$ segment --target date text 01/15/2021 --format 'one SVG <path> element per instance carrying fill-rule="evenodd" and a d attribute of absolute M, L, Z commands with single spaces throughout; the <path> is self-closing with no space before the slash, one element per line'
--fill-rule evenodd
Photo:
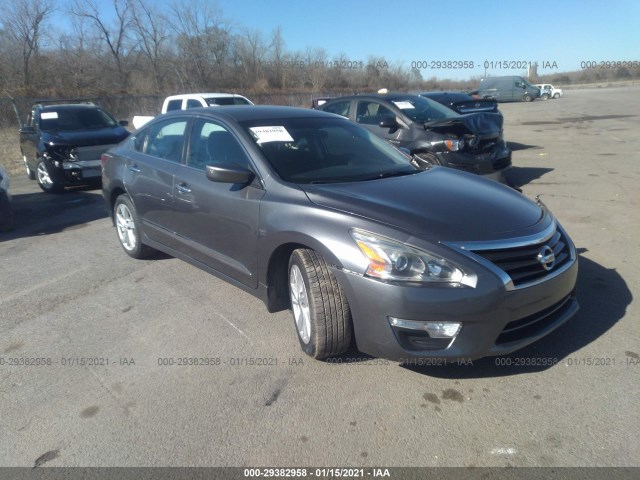
<path fill-rule="evenodd" d="M 344 468 L 332 467 L 329 468 L 245 468 L 242 475 L 246 478 L 280 478 L 284 477 L 299 478 L 315 477 L 316 478 L 333 478 L 337 477 L 344 478 L 386 477 L 392 477 L 388 468 Z"/>

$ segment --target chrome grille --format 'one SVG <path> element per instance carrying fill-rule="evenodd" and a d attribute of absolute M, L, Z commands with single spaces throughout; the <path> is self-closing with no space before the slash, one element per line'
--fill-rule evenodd
<path fill-rule="evenodd" d="M 572 257 L 570 243 L 561 229 L 557 228 L 547 240 L 531 245 L 497 249 L 482 249 L 470 250 L 493 264 L 509 276 L 515 287 L 522 286 L 534 282 L 554 273 L 570 262 Z M 548 252 L 547 246 L 552 250 L 555 260 L 550 268 L 545 268 L 540 258 L 543 251 Z"/>

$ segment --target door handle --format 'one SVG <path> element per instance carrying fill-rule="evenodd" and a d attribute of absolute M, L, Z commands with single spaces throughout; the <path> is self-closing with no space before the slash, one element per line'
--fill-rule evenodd
<path fill-rule="evenodd" d="M 180 193 L 185 194 L 191 193 L 192 190 L 191 189 L 187 187 L 185 183 L 181 183 L 176 186 L 176 190 Z"/>
<path fill-rule="evenodd" d="M 129 166 L 129 170 L 134 173 L 139 173 L 142 171 L 137 167 L 138 166 L 134 164 L 134 165 Z"/>

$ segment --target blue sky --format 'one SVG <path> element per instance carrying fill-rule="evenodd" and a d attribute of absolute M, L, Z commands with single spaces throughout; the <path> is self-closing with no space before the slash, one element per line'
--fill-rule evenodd
<path fill-rule="evenodd" d="M 239 31 L 244 27 L 261 30 L 267 37 L 275 27 L 281 27 L 287 50 L 304 50 L 308 47 L 322 47 L 332 56 L 343 54 L 349 60 L 366 62 L 369 56 L 381 56 L 394 63 L 400 63 L 407 67 L 417 61 L 474 61 L 475 69 L 421 69 L 423 78 L 465 78 L 484 75 L 484 62 L 509 61 L 538 61 L 538 74 L 578 70 L 582 61 L 640 61 L 640 0 L 612 0 L 607 2 L 591 0 L 499 1 L 479 0 L 441 1 L 421 0 L 217 0 L 217 4 Z M 491 68 L 489 63 L 487 73 L 495 75 L 521 74 L 520 70 Z M 111 0 L 97 0 L 98 4 L 108 8 Z M 542 69 L 543 61 L 558 67 Z M 169 5 L 171 1 L 155 0 L 158 5 Z"/>

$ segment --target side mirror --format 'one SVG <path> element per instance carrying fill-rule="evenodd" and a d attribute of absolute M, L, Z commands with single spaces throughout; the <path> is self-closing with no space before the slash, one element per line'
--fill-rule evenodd
<path fill-rule="evenodd" d="M 253 172 L 245 168 L 232 165 L 217 166 L 209 165 L 206 168 L 206 173 L 207 179 L 214 182 L 225 183 L 240 184 L 245 185 L 250 183 L 255 176 Z"/>
<path fill-rule="evenodd" d="M 22 134 L 35 134 L 36 132 L 34 127 L 32 126 L 24 126 L 19 129 L 19 133 Z"/>
<path fill-rule="evenodd" d="M 125 120 L 121 120 L 117 123 L 121 126 L 125 127 L 129 125 L 129 121 Z"/>
<path fill-rule="evenodd" d="M 379 126 L 382 128 L 387 128 L 389 129 L 398 128 L 398 124 L 395 118 L 395 117 L 390 116 L 386 116 L 379 122 Z"/>

